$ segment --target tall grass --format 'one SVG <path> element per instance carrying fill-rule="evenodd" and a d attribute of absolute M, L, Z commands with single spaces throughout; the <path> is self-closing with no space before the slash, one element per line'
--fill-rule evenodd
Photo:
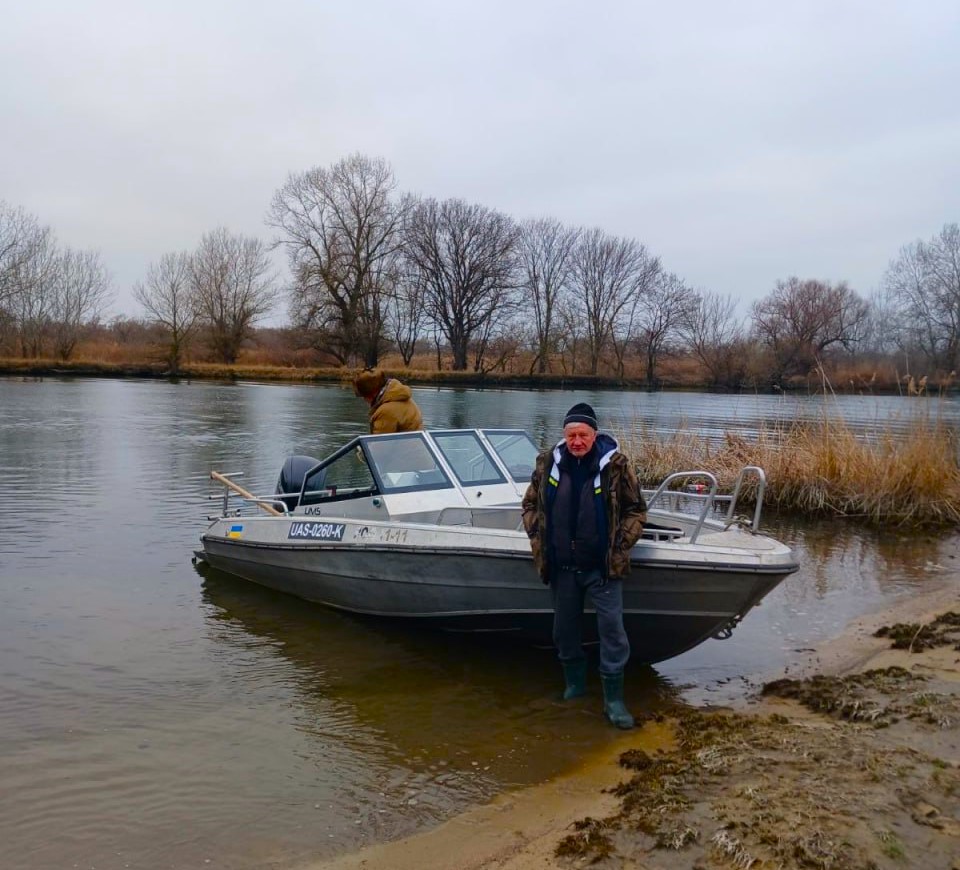
<path fill-rule="evenodd" d="M 879 431 L 868 437 L 856 434 L 844 421 L 825 418 L 815 422 L 801 421 L 761 430 L 754 440 L 730 432 L 718 443 L 689 430 L 681 430 L 663 439 L 641 429 L 623 434 L 620 440 L 623 451 L 634 460 L 643 485 L 654 485 L 674 471 L 703 468 L 716 474 L 721 487 L 729 490 L 743 465 L 758 465 L 765 469 L 767 480 L 765 503 L 801 513 L 857 517 L 876 524 L 914 526 L 942 526 L 960 523 L 960 469 L 956 434 L 940 420 L 923 416 L 906 432 Z M 745 485 L 745 498 L 756 494 Z"/>

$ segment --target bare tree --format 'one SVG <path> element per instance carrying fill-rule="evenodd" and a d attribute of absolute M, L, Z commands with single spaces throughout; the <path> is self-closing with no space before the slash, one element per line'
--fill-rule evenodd
<path fill-rule="evenodd" d="M 15 297 L 23 288 L 28 261 L 52 239 L 49 229 L 41 227 L 36 218 L 20 208 L 15 208 L 0 200 L 0 310 Z"/>
<path fill-rule="evenodd" d="M 59 359 L 66 360 L 72 355 L 84 326 L 98 321 L 112 294 L 111 280 L 98 252 L 93 250 L 79 251 L 67 248 L 59 255 L 54 284 L 51 308 L 51 333 L 54 351 Z"/>
<path fill-rule="evenodd" d="M 409 366 L 414 354 L 418 340 L 428 319 L 426 303 L 426 291 L 422 277 L 415 268 L 403 269 L 393 284 L 393 289 L 389 303 L 389 319 L 391 335 L 403 360 L 404 366 Z"/>
<path fill-rule="evenodd" d="M 134 297 L 145 310 L 153 321 L 161 326 L 165 333 L 167 344 L 166 360 L 171 374 L 177 375 L 185 351 L 195 334 L 198 323 L 199 313 L 197 297 L 192 278 L 192 269 L 189 254 L 185 252 L 163 254 L 157 262 L 149 264 L 145 283 L 138 283 L 134 288 Z"/>
<path fill-rule="evenodd" d="M 559 301 L 557 312 L 557 345 L 564 374 L 576 375 L 578 371 L 578 364 L 586 338 L 585 320 L 581 306 L 571 295 L 562 297 Z"/>
<path fill-rule="evenodd" d="M 864 328 L 864 338 L 860 350 L 878 359 L 888 358 L 904 350 L 914 350 L 913 342 L 903 340 L 909 334 L 905 313 L 900 309 L 897 297 L 884 282 L 868 297 L 869 312 Z"/>
<path fill-rule="evenodd" d="M 248 337 L 253 326 L 271 310 L 278 296 L 266 247 L 260 240 L 232 234 L 223 227 L 205 234 L 191 261 L 191 281 L 201 318 L 208 330 L 212 347 L 219 360 L 228 364 L 236 362 L 242 342 Z"/>
<path fill-rule="evenodd" d="M 425 289 L 428 312 L 451 346 L 454 370 L 466 370 L 470 346 L 475 342 L 474 368 L 480 371 L 486 347 L 498 324 L 510 316 L 514 304 L 512 294 L 515 282 L 514 269 L 517 234 L 516 226 L 506 215 L 479 205 L 472 205 L 458 199 L 438 200 L 428 199 L 420 202 L 413 208 L 406 226 L 405 255 L 419 272 Z"/>
<path fill-rule="evenodd" d="M 586 320 L 585 324 L 591 374 L 597 375 L 602 352 L 613 336 L 615 328 L 625 313 L 629 313 L 640 295 L 648 290 L 653 279 L 660 270 L 659 260 L 648 253 L 645 246 L 635 240 L 611 236 L 598 228 L 582 233 L 574 251 L 572 276 L 576 295 L 582 304 Z"/>
<path fill-rule="evenodd" d="M 60 259 L 55 239 L 49 227 L 41 227 L 35 223 L 26 227 L 17 253 L 12 259 L 5 280 L 7 308 L 15 321 L 21 356 L 30 358 L 39 356 L 49 332 Z"/>
<path fill-rule="evenodd" d="M 883 279 L 883 287 L 893 303 L 898 315 L 895 327 L 899 344 L 905 351 L 916 347 L 935 366 L 946 372 L 960 368 L 960 224 L 946 224 L 940 233 L 927 242 L 919 241 L 904 247 L 896 260 L 891 263 Z"/>
<path fill-rule="evenodd" d="M 344 362 L 357 353 L 366 365 L 376 365 L 385 340 L 386 307 L 393 291 L 389 278 L 396 275 L 395 259 L 402 241 L 400 229 L 410 199 L 392 200 L 395 182 L 392 170 L 386 161 L 355 154 L 326 169 L 318 167 L 290 177 L 274 197 L 268 222 L 281 232 L 277 243 L 286 249 L 294 279 L 291 311 L 299 327 L 318 330 L 325 340 L 338 347 L 337 356 Z"/>
<path fill-rule="evenodd" d="M 851 349 L 860 338 L 868 315 L 868 304 L 844 282 L 836 284 L 793 277 L 779 282 L 771 294 L 752 306 L 754 334 L 771 350 L 774 363 L 773 379 L 796 374 L 804 375 L 815 367 L 818 359 L 826 349 L 836 346 Z"/>
<path fill-rule="evenodd" d="M 34 216 L 0 202 L 0 309 L 5 309 L 4 320 L 14 324 L 23 357 L 37 357 L 52 342 L 55 354 L 65 361 L 73 352 L 82 328 L 87 322 L 98 318 L 110 292 L 109 278 L 97 251 L 60 250 L 50 228 L 41 226 Z"/>
<path fill-rule="evenodd" d="M 518 269 L 521 293 L 533 316 L 532 326 L 535 344 L 535 355 L 530 368 L 532 374 L 535 368 L 541 375 L 550 369 L 550 355 L 556 351 L 556 320 L 558 303 L 562 294 L 568 290 L 575 247 L 579 238 L 580 230 L 566 227 L 552 217 L 527 221 L 520 225 L 518 244 Z"/>
<path fill-rule="evenodd" d="M 681 334 L 691 352 L 707 372 L 711 387 L 734 387 L 739 385 L 746 372 L 744 349 L 745 339 L 743 327 L 736 314 L 737 302 L 733 296 L 724 296 L 706 291 L 696 295 L 681 325 Z"/>
<path fill-rule="evenodd" d="M 647 386 L 653 388 L 656 384 L 657 363 L 661 354 L 672 340 L 680 337 L 683 324 L 688 321 L 690 313 L 697 300 L 696 295 L 678 276 L 672 273 L 659 272 L 655 277 L 651 292 L 639 294 L 637 304 L 634 327 L 635 340 L 638 348 L 645 357 L 645 374 Z"/>
<path fill-rule="evenodd" d="M 507 371 L 509 364 L 517 357 L 522 345 L 522 328 L 514 319 L 502 319 L 498 319 L 489 321 L 480 338 L 474 344 L 474 370 L 485 374 L 496 370 Z"/>

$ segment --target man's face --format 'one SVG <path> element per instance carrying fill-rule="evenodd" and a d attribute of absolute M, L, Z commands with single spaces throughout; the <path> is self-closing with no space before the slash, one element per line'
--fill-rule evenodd
<path fill-rule="evenodd" d="M 581 458 L 592 449 L 598 432 L 586 423 L 578 422 L 566 424 L 563 430 L 564 439 L 569 452 L 576 457 Z"/>

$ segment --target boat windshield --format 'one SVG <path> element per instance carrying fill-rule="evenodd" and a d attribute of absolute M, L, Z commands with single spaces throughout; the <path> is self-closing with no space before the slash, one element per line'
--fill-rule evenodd
<path fill-rule="evenodd" d="M 507 483 L 506 479 L 497 467 L 489 452 L 474 431 L 449 431 L 447 432 L 432 432 L 431 436 L 462 485 L 489 485 Z"/>
<path fill-rule="evenodd" d="M 508 470 L 513 480 L 519 483 L 528 483 L 533 473 L 538 451 L 535 444 L 527 433 L 519 430 L 496 430 L 484 429 L 483 434 Z"/>
<path fill-rule="evenodd" d="M 433 489 L 452 488 L 452 484 L 423 437 L 418 433 L 406 433 L 388 436 L 380 436 L 365 440 L 365 449 L 384 493 Z"/>

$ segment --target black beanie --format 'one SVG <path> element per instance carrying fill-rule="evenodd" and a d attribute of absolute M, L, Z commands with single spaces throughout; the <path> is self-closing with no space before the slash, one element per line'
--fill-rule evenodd
<path fill-rule="evenodd" d="M 570 423 L 584 423 L 590 426 L 596 431 L 599 427 L 594 410 L 589 404 L 583 403 L 578 403 L 570 408 L 565 417 L 563 423 L 564 426 Z"/>

